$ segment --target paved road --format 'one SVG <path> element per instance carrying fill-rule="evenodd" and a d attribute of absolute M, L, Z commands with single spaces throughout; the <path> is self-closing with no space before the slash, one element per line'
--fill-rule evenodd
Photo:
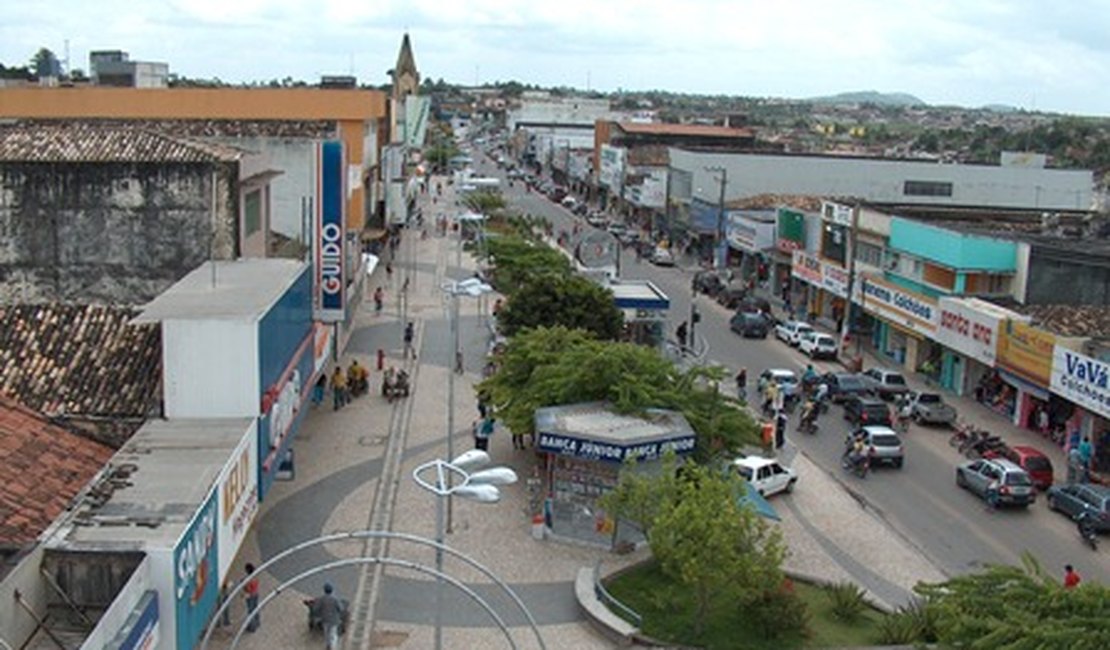
<path fill-rule="evenodd" d="M 1072 563 L 1088 578 L 1110 583 L 1110 561 L 1082 545 L 1071 522 L 1059 514 L 1048 511 L 1042 498 L 1028 510 L 1012 509 L 990 513 L 980 499 L 954 486 L 955 466 L 965 459 L 947 445 L 948 430 L 914 426 L 906 437 L 906 464 L 902 470 L 878 469 L 864 481 L 846 481 L 856 493 L 949 575 L 962 574 L 992 562 L 1018 564 L 1024 551 L 1034 554 L 1049 572 L 1056 572 L 1066 562 Z M 703 296 L 695 299 L 702 316 L 697 335 L 708 343 L 707 361 L 735 369 L 747 366 L 751 385 L 760 370 L 770 367 L 802 369 L 807 362 L 804 356 L 770 337 L 767 341 L 743 340 L 728 329 L 729 311 Z M 671 298 L 670 332 L 691 313 L 690 269 L 656 267 L 625 253 L 621 266 L 623 279 L 650 279 Z M 836 472 L 842 442 L 849 429 L 837 406 L 822 418 L 818 436 L 793 435 L 794 442 L 816 463 Z M 537 193 L 525 193 L 518 182 L 507 194 L 522 211 L 550 218 L 557 229 L 570 229 L 574 216 Z M 1026 444 L 1043 445 L 1036 435 L 1018 431 L 998 416 L 966 400 L 959 400 L 961 414 Z M 493 166 L 486 163 L 484 171 L 493 172 Z"/>

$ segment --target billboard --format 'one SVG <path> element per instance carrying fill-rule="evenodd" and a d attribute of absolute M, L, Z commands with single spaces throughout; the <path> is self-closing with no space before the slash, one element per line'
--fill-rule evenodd
<path fill-rule="evenodd" d="M 219 588 L 218 571 L 218 507 L 217 490 L 212 490 L 175 547 L 173 553 L 175 614 L 176 628 L 176 649 L 190 649 L 195 647 L 217 605 Z"/>
<path fill-rule="evenodd" d="M 218 578 L 221 585 L 230 571 L 231 565 L 258 510 L 258 452 L 257 421 L 253 421 L 218 478 L 219 518 L 218 550 L 219 566 Z"/>
<path fill-rule="evenodd" d="M 936 341 L 992 368 L 996 362 L 1000 325 L 1007 317 L 1008 310 L 1002 310 L 985 305 L 980 305 L 981 301 L 942 296 L 939 300 L 940 318 Z"/>
<path fill-rule="evenodd" d="M 805 244 L 805 215 L 797 211 L 785 208 L 779 208 L 777 212 L 777 233 L 776 248 L 785 253 L 803 249 Z"/>
<path fill-rule="evenodd" d="M 316 317 L 322 321 L 335 322 L 343 319 L 345 314 L 345 209 L 346 203 L 344 149 L 342 143 L 337 141 L 326 141 L 319 144 L 317 150 L 317 206 L 314 242 L 316 281 Z"/>
<path fill-rule="evenodd" d="M 1056 342 L 1055 335 L 1030 325 L 1012 320 L 1007 320 L 1000 330 L 997 353 L 998 366 L 1038 386 L 1049 388 Z"/>
<path fill-rule="evenodd" d="M 860 282 L 861 303 L 865 311 L 870 312 L 917 333 L 931 338 L 935 335 L 939 324 L 939 311 L 936 300 L 887 281 L 866 275 Z"/>
<path fill-rule="evenodd" d="M 1054 349 L 1050 388 L 1053 392 L 1086 409 L 1105 418 L 1110 418 L 1110 364 L 1069 349 L 1057 344 Z"/>

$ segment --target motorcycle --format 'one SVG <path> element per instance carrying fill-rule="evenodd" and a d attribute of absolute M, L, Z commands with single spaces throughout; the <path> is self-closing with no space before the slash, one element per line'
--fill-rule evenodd
<path fill-rule="evenodd" d="M 965 450 L 965 456 L 971 459 L 980 458 L 989 451 L 997 451 L 1001 450 L 1007 446 L 1000 436 L 985 434 L 972 444 Z"/>
<path fill-rule="evenodd" d="M 1094 551 L 1098 551 L 1098 532 L 1094 520 L 1094 516 L 1089 513 L 1083 513 L 1076 521 L 1079 534 L 1082 540 Z"/>
<path fill-rule="evenodd" d="M 806 411 L 805 407 L 799 419 L 798 431 L 804 433 L 815 435 L 818 431 L 817 423 L 819 406 L 814 403 Z"/>
<path fill-rule="evenodd" d="M 870 455 L 866 453 L 858 454 L 849 452 L 844 454 L 841 460 L 842 468 L 855 474 L 858 478 L 862 479 L 866 478 L 870 468 Z"/>

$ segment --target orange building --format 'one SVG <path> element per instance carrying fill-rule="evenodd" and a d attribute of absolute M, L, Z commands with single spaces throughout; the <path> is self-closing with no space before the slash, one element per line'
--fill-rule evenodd
<path fill-rule="evenodd" d="M 348 170 L 359 170 L 359 183 L 351 177 L 348 198 L 348 230 L 361 230 L 365 224 L 367 192 L 375 184 L 381 144 L 386 140 L 387 110 L 386 93 L 374 90 L 299 88 L 137 88 L 91 87 L 72 88 L 17 87 L 0 89 L 0 119 L 21 118 L 27 119 L 202 120 L 285 121 L 327 121 L 335 123 L 338 137 L 345 143 Z"/>

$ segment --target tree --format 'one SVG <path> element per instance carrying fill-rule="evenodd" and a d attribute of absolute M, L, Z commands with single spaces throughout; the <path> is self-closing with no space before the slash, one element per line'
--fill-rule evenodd
<path fill-rule="evenodd" d="M 493 272 L 493 282 L 500 292 L 511 297 L 527 279 L 533 276 L 551 274 L 570 275 L 571 271 L 569 260 L 561 253 L 539 242 L 527 240 L 518 236 L 503 236 L 489 239 L 487 243 L 488 254 L 494 259 L 496 265 Z"/>
<path fill-rule="evenodd" d="M 497 192 L 483 191 L 473 191 L 466 195 L 464 199 L 464 203 L 471 211 L 481 214 L 489 214 L 505 207 L 505 201 L 503 196 Z"/>
<path fill-rule="evenodd" d="M 762 597 L 769 586 L 780 585 L 783 579 L 781 568 L 785 550 L 780 531 L 772 528 L 749 507 L 740 505 L 737 499 L 743 489 L 737 476 L 710 467 L 687 464 L 678 469 L 674 457 L 665 458 L 662 472 L 652 475 L 624 470 L 617 488 L 602 498 L 602 506 L 610 513 L 640 522 L 653 554 L 666 575 L 690 588 L 696 596 L 694 639 L 701 635 L 710 608 L 725 598 L 730 603 L 737 601 L 752 602 Z"/>
<path fill-rule="evenodd" d="M 707 459 L 721 455 L 730 456 L 744 444 L 754 444 L 760 441 L 758 428 L 747 413 L 717 390 L 715 383 L 723 378 L 722 369 L 697 367 L 682 371 L 653 349 L 633 344 L 598 341 L 589 332 L 557 326 L 524 330 L 511 338 L 500 358 L 498 372 L 478 386 L 479 391 L 488 395 L 506 425 L 516 434 L 533 434 L 535 410 L 542 407 L 593 401 L 608 401 L 619 414 L 642 415 L 650 408 L 677 410 L 684 415 L 697 435 L 696 458 Z"/>
<path fill-rule="evenodd" d="M 1042 648 L 1068 648 L 1072 650 L 1092 650 L 1110 647 L 1110 588 L 1097 583 L 1083 583 L 1075 589 L 1065 589 L 1042 571 L 1035 559 L 1027 553 L 1023 558 L 1023 567 L 993 566 L 980 573 L 960 576 L 942 583 L 918 585 L 914 590 L 926 598 L 927 607 L 936 613 L 938 641 L 944 647 L 981 648 L 1020 650 Z"/>
<path fill-rule="evenodd" d="M 38 50 L 31 59 L 31 67 L 37 76 L 41 78 L 50 76 L 57 77 L 61 76 L 61 66 L 56 56 L 50 49 L 43 47 Z"/>
<path fill-rule="evenodd" d="M 498 316 L 498 324 L 503 335 L 514 336 L 520 329 L 559 325 L 572 329 L 588 330 L 599 340 L 615 340 L 620 336 L 623 326 L 623 315 L 615 305 L 613 292 L 580 275 L 548 274 L 529 277 L 511 296 Z"/>

